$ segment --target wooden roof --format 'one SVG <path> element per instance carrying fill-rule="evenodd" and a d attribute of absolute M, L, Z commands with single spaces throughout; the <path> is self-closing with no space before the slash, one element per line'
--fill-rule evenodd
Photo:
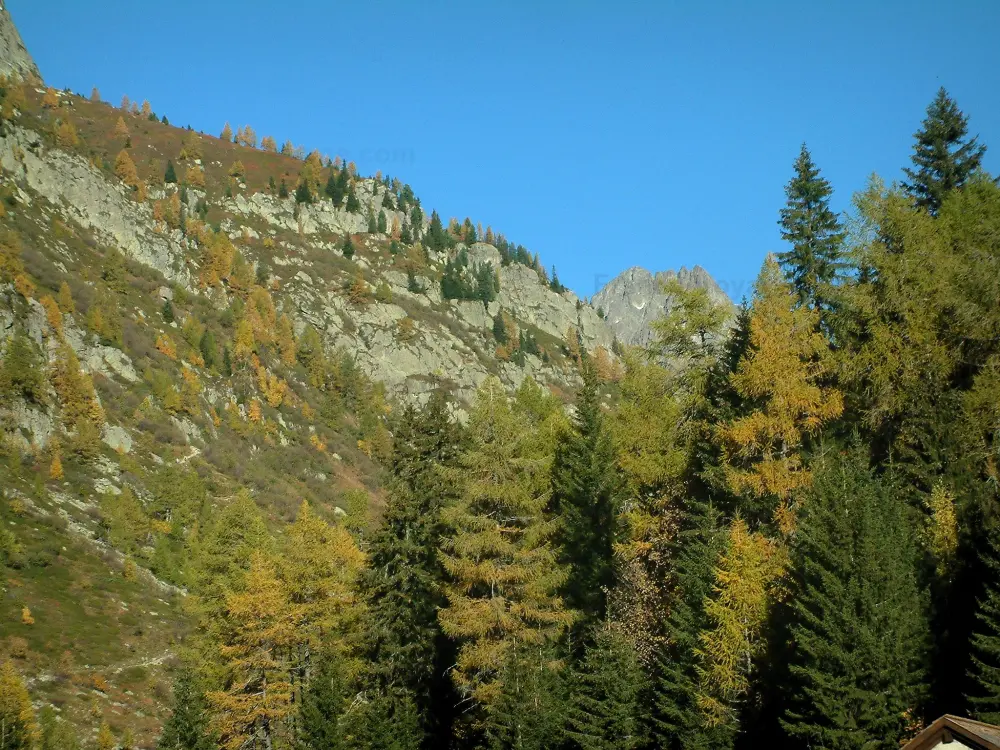
<path fill-rule="evenodd" d="M 951 715 L 945 715 L 939 718 L 903 747 L 902 750 L 929 750 L 944 742 L 956 739 L 974 750 L 1000 750 L 1000 727 L 969 719 Z"/>

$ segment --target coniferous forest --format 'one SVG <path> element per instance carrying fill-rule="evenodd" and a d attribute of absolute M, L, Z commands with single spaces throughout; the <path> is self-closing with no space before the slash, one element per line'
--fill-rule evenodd
<path fill-rule="evenodd" d="M 1000 186 L 980 165 L 987 146 L 969 132 L 967 117 L 942 88 L 919 124 L 904 181 L 890 184 L 873 177 L 842 215 L 831 209 L 833 189 L 805 144 L 790 166 L 785 204 L 774 208 L 782 251 L 765 259 L 751 296 L 733 311 L 713 303 L 703 289 L 667 286 L 673 301 L 647 349 L 619 347 L 613 362 L 570 345 L 579 383 L 570 407 L 528 376 L 513 394 L 494 376 L 483 381 L 464 421 L 443 391 L 391 412 L 379 457 L 386 504 L 375 524 L 328 518 L 303 500 L 292 521 L 277 530 L 248 491 L 238 491 L 213 515 L 171 522 L 197 530 L 183 539 L 184 608 L 196 625 L 180 640 L 169 714 L 158 740 L 158 750 L 412 750 L 436 748 L 627 750 L 720 750 L 764 747 L 891 750 L 946 712 L 1000 723 Z M 71 750 L 82 745 L 68 723 L 33 709 L 31 693 L 13 664 L 0 669 L 1 750 Z M 461 257 L 446 267 L 452 296 L 491 302 L 500 281 L 485 265 L 468 282 Z M 28 396 L 38 383 L 16 337 L 5 352 L 2 387 Z M 143 515 L 127 494 L 117 500 L 111 533 Z M 132 748 L 103 724 L 95 746 Z M 193 481 L 170 491 L 204 496 Z M 297 359 L 320 349 L 303 338 Z M 499 313 L 497 340 L 509 334 Z"/>

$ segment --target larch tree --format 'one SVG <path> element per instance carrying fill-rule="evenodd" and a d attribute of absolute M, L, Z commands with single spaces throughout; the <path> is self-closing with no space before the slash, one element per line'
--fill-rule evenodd
<path fill-rule="evenodd" d="M 843 410 L 843 396 L 825 382 L 833 366 L 828 341 L 817 329 L 818 311 L 796 305 L 796 295 L 783 277 L 776 261 L 769 256 L 757 281 L 749 322 L 749 345 L 729 379 L 737 394 L 755 407 L 748 413 L 718 426 L 717 435 L 723 449 L 726 476 L 733 493 L 747 497 L 746 511 L 750 520 L 765 521 L 773 520 L 785 534 L 794 527 L 794 514 L 791 505 L 793 492 L 809 484 L 810 475 L 802 460 L 801 452 L 807 439 L 815 436 L 826 423 L 840 416 Z"/>
<path fill-rule="evenodd" d="M 700 635 L 700 644 L 696 650 L 698 681 L 697 704 L 704 724 L 709 727 L 729 728 L 734 735 L 739 725 L 739 712 L 750 691 L 754 663 L 765 647 L 764 628 L 772 606 L 780 594 L 780 581 L 787 567 L 787 550 L 779 543 L 758 532 L 751 532 L 744 520 L 738 518 L 731 523 L 726 548 L 716 566 L 713 592 L 703 605 L 709 628 Z"/>
<path fill-rule="evenodd" d="M 125 184 L 133 188 L 138 185 L 138 174 L 134 163 L 126 150 L 121 150 L 116 158 L 114 169 L 116 176 Z"/>
<path fill-rule="evenodd" d="M 453 676 L 462 695 L 489 710 L 503 692 L 502 675 L 506 660 L 518 646 L 542 648 L 559 637 L 573 621 L 573 614 L 565 609 L 558 593 L 566 581 L 566 571 L 558 563 L 553 541 L 557 525 L 546 513 L 550 492 L 548 478 L 549 460 L 537 450 L 539 437 L 523 410 L 512 410 L 500 380 L 489 377 L 479 389 L 469 423 L 470 446 L 462 455 L 459 463 L 463 481 L 462 493 L 455 504 L 445 509 L 442 517 L 454 531 L 442 542 L 442 561 L 452 581 L 445 587 L 449 605 L 438 613 L 444 631 L 461 644 Z"/>
<path fill-rule="evenodd" d="M 288 654 L 295 641 L 295 611 L 291 605 L 288 589 L 277 573 L 274 563 L 262 552 L 253 552 L 248 569 L 237 590 L 226 593 L 223 612 L 224 622 L 219 651 L 223 666 L 223 687 L 207 695 L 213 713 L 211 726 L 225 750 L 269 750 L 276 744 L 287 743 L 292 735 L 287 721 L 293 714 L 293 687 L 289 680 Z"/>
<path fill-rule="evenodd" d="M 30 696 L 22 678 L 10 661 L 5 660 L 0 666 L 0 750 L 34 750 L 40 734 L 36 721 Z"/>
<path fill-rule="evenodd" d="M 830 208 L 831 185 L 821 174 L 806 145 L 802 144 L 801 151 L 794 164 L 794 175 L 785 188 L 787 202 L 780 212 L 781 237 L 791 245 L 791 249 L 777 254 L 777 258 L 802 304 L 821 311 L 830 303 L 832 285 L 844 268 L 843 249 L 845 234 L 836 215 Z"/>
<path fill-rule="evenodd" d="M 455 469 L 461 447 L 461 429 L 449 417 L 447 400 L 442 392 L 436 391 L 422 410 L 410 406 L 404 410 L 394 430 L 393 450 L 388 460 L 388 500 L 383 523 L 370 542 L 370 565 L 361 582 L 367 606 L 366 648 L 372 684 L 379 692 L 409 694 L 429 731 L 436 731 L 450 711 L 453 695 L 441 678 L 454 655 L 447 652 L 437 612 L 446 602 L 443 585 L 446 576 L 437 549 L 446 530 L 440 514 L 456 497 Z"/>
<path fill-rule="evenodd" d="M 929 106 L 921 127 L 914 136 L 915 140 L 914 152 L 911 158 L 915 168 L 904 168 L 908 181 L 903 183 L 904 189 L 918 207 L 925 208 L 931 215 L 937 215 L 948 192 L 962 187 L 980 166 L 987 147 L 979 142 L 977 137 L 968 138 L 968 118 L 958 107 L 956 103 L 942 86 Z"/>
<path fill-rule="evenodd" d="M 220 135 L 220 139 L 228 143 L 233 142 L 233 131 L 231 127 L 229 122 L 227 120 Z"/>
<path fill-rule="evenodd" d="M 285 552 L 280 564 L 288 601 L 289 613 L 295 624 L 291 653 L 293 685 L 298 693 L 310 679 L 315 654 L 324 648 L 343 654 L 347 652 L 361 616 L 355 591 L 356 580 L 364 564 L 364 555 L 358 548 L 350 534 L 342 527 L 329 524 L 320 518 L 304 500 L 293 524 L 288 528 Z"/>
<path fill-rule="evenodd" d="M 786 687 L 784 728 L 802 746 L 840 748 L 852 750 L 898 748 L 908 724 L 917 717 L 925 692 L 925 662 L 929 638 L 925 596 L 918 581 L 916 536 L 905 501 L 889 481 L 873 475 L 864 450 L 856 447 L 819 468 L 814 486 L 808 491 L 801 522 L 793 541 L 790 612 L 790 632 L 793 644 L 790 682 Z"/>

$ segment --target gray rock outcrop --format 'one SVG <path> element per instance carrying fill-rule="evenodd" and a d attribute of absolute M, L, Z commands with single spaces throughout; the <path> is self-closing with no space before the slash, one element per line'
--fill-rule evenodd
<path fill-rule="evenodd" d="M 0 0 L 0 76 L 25 80 L 37 79 L 41 81 L 41 76 L 36 64 L 25 46 L 9 12 L 3 6 L 2 0 Z"/>
<path fill-rule="evenodd" d="M 690 269 L 682 267 L 678 272 L 670 271 L 653 273 L 640 267 L 633 267 L 621 273 L 592 297 L 592 305 L 605 313 L 607 324 L 621 342 L 628 345 L 644 346 L 649 344 L 653 336 L 652 323 L 670 310 L 672 300 L 663 292 L 663 283 L 676 278 L 684 288 L 706 288 L 711 298 L 721 305 L 732 307 L 732 302 L 706 270 L 697 265 Z"/>

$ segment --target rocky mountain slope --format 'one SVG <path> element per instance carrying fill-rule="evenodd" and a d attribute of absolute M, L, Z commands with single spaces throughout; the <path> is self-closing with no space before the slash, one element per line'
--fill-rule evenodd
<path fill-rule="evenodd" d="M 8 10 L 0 3 L 0 75 L 20 79 L 41 79 L 38 68 L 24 44 L 17 29 L 12 20 Z"/>
<path fill-rule="evenodd" d="M 711 276 L 701 267 L 696 265 L 689 270 L 683 267 L 678 271 L 664 271 L 653 273 L 641 267 L 630 268 L 620 274 L 606 285 L 592 298 L 591 303 L 605 313 L 605 320 L 619 341 L 625 345 L 647 346 L 653 337 L 652 323 L 670 310 L 671 300 L 664 292 L 662 284 L 675 278 L 684 288 L 703 288 L 708 290 L 709 296 L 720 305 L 731 307 L 732 302 Z"/>

